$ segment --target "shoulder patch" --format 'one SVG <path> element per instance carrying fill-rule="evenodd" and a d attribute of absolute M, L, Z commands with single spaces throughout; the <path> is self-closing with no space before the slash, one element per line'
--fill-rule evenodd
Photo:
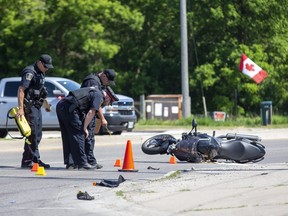
<path fill-rule="evenodd" d="M 26 76 L 26 80 L 30 80 L 28 81 L 32 80 L 33 76 L 33 74 L 31 73 L 27 73 Z"/>

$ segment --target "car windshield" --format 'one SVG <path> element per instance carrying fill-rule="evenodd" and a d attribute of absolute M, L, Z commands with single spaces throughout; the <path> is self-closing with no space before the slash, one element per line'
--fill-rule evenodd
<path fill-rule="evenodd" d="M 64 80 L 60 81 L 56 81 L 59 83 L 69 91 L 72 91 L 80 88 L 80 84 L 74 81 Z"/>

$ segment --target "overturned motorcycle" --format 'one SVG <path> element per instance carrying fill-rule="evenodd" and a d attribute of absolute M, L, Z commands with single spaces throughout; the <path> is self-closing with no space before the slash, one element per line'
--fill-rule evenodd
<path fill-rule="evenodd" d="M 228 134 L 215 137 L 215 130 L 212 136 L 205 133 L 197 132 L 197 124 L 195 118 L 192 121 L 192 130 L 188 133 L 182 133 L 182 138 L 177 140 L 176 138 L 168 134 L 162 134 L 154 136 L 146 140 L 142 145 L 142 151 L 147 154 L 151 155 L 158 154 L 167 154 L 174 155 L 178 160 L 196 163 L 209 160 L 214 163 L 218 159 L 222 159 L 239 163 L 258 162 L 264 159 L 265 151 L 265 147 L 260 143 L 261 139 L 259 136 L 251 135 L 228 133 Z"/>

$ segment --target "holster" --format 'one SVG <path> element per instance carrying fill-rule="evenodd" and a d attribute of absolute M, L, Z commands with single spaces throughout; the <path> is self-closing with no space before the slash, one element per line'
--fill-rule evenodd
<path fill-rule="evenodd" d="M 42 102 L 39 100 L 35 101 L 33 101 L 33 105 L 39 110 L 42 106 L 43 102 Z"/>
<path fill-rule="evenodd" d="M 24 111 L 26 114 L 30 114 L 31 112 L 31 108 L 33 104 L 32 105 L 32 101 L 30 101 L 25 98 L 24 101 Z"/>

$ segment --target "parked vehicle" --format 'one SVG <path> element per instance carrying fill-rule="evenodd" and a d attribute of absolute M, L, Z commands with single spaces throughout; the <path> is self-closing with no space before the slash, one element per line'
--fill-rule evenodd
<path fill-rule="evenodd" d="M 119 101 L 117 101 L 113 102 L 111 106 L 105 106 L 103 109 L 103 113 L 108 123 L 108 130 L 112 132 L 113 132 L 114 135 L 118 134 L 119 135 L 123 132 L 121 131 L 126 131 L 130 132 L 134 129 L 137 118 L 135 111 L 135 107 L 133 99 L 124 95 L 116 94 L 119 99 Z M 98 134 L 102 135 L 108 133 L 107 129 L 103 127 L 101 127 Z"/>
<path fill-rule="evenodd" d="M 142 145 L 142 151 L 147 154 L 166 154 L 175 155 L 176 158 L 181 161 L 193 162 L 195 163 L 207 160 L 214 161 L 222 159 L 239 163 L 257 162 L 264 159 L 265 151 L 265 147 L 260 143 L 261 139 L 260 137 L 254 135 L 236 134 L 230 133 L 216 137 L 214 131 L 213 136 L 211 136 L 205 133 L 201 133 L 197 132 L 197 124 L 195 120 L 192 121 L 192 130 L 188 133 L 183 133 L 181 139 L 177 139 L 171 135 L 167 134 L 162 134 L 154 136 L 146 140 Z"/>
<path fill-rule="evenodd" d="M 48 92 L 47 101 L 51 104 L 52 112 L 46 112 L 42 107 L 43 126 L 43 130 L 60 130 L 58 119 L 56 113 L 56 106 L 59 100 L 61 100 L 63 96 L 67 95 L 69 92 L 80 88 L 80 84 L 72 80 L 64 78 L 58 77 L 45 77 L 45 86 Z M 137 118 L 135 114 L 134 107 L 134 100 L 131 98 L 125 96 L 117 95 L 119 97 L 119 101 L 112 104 L 112 106 L 106 107 L 104 110 L 104 115 L 108 122 L 108 130 L 116 134 L 121 134 L 123 130 L 132 131 L 135 125 Z M 4 78 L 0 80 L 0 138 L 6 137 L 8 133 L 7 128 L 10 132 L 10 130 L 18 130 L 14 120 L 7 118 L 7 114 L 10 109 L 18 106 L 17 96 L 17 92 L 21 79 L 20 77 L 11 77 L 9 78 Z M 104 133 L 105 129 L 102 129 L 100 134 Z M 7 127 L 5 126 L 7 121 Z"/>

